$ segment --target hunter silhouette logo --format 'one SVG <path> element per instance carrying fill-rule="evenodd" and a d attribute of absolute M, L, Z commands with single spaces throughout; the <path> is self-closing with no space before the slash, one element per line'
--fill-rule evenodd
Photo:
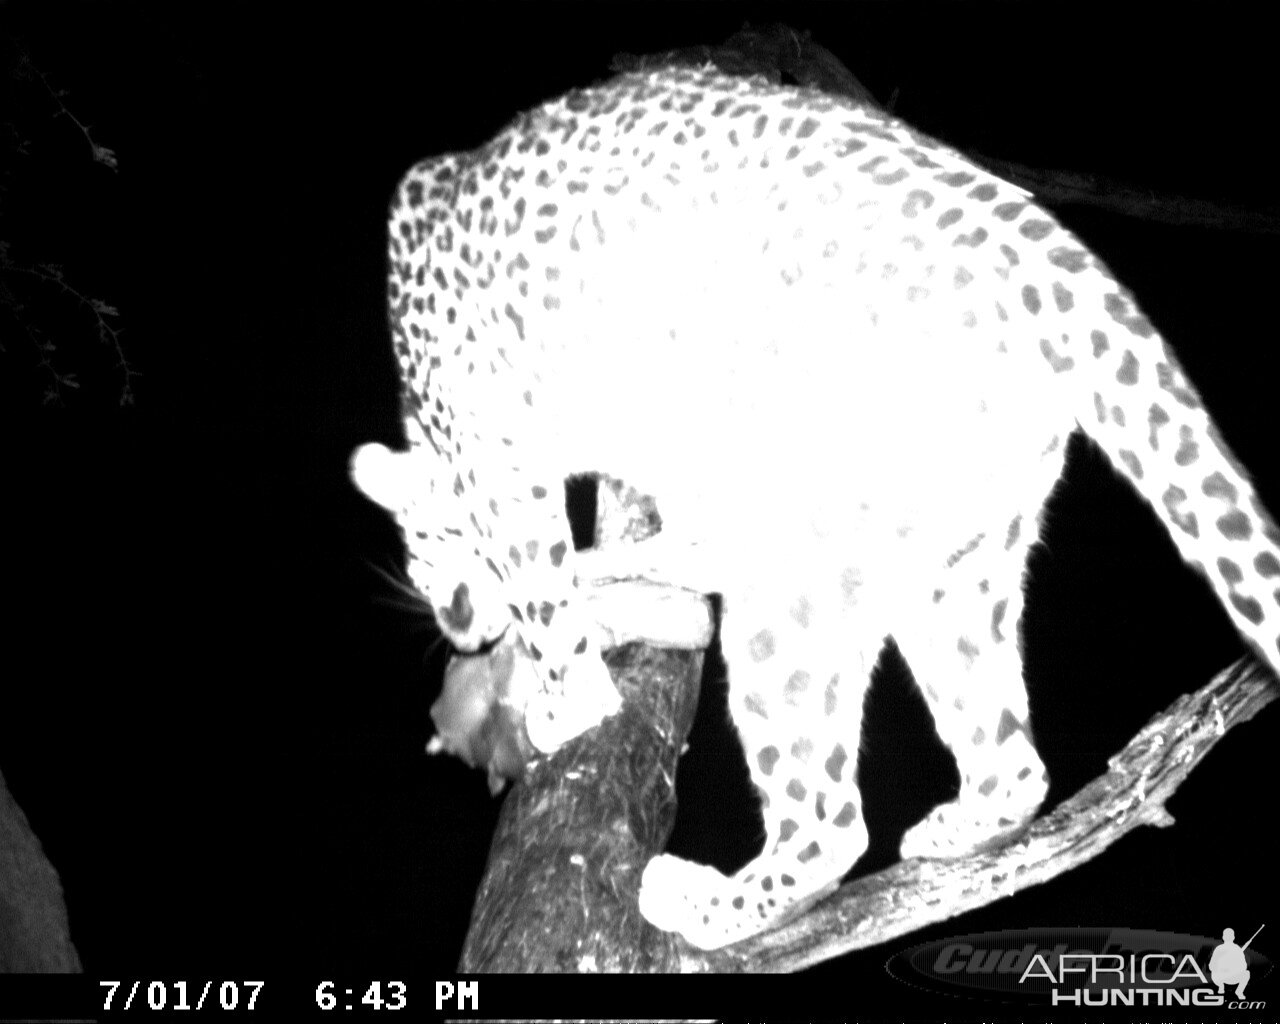
<path fill-rule="evenodd" d="M 1265 926 L 1263 923 L 1243 946 L 1237 946 L 1234 941 L 1235 936 L 1233 928 L 1226 928 L 1223 932 L 1223 941 L 1214 951 L 1211 957 L 1209 966 L 1211 978 L 1221 995 L 1227 985 L 1236 985 L 1236 999 L 1243 999 L 1245 988 L 1251 976 L 1246 964 L 1244 952 Z"/>

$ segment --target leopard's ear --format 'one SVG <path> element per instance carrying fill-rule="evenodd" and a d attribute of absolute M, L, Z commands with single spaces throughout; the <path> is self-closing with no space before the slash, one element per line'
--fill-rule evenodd
<path fill-rule="evenodd" d="M 349 461 L 349 473 L 356 487 L 371 500 L 394 514 L 406 508 L 410 476 L 406 463 L 411 453 L 396 453 L 379 443 L 369 443 L 356 448 Z"/>

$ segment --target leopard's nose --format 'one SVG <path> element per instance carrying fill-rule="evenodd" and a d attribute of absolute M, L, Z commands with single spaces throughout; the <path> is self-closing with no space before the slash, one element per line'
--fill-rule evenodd
<path fill-rule="evenodd" d="M 459 634 L 465 634 L 471 627 L 474 617 L 474 610 L 469 598 L 469 589 L 467 583 L 459 583 L 453 592 L 451 604 L 447 607 L 437 607 L 437 615 L 445 627 Z"/>

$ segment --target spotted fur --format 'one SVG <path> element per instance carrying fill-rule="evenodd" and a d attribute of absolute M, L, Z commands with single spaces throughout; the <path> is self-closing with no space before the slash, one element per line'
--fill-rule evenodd
<path fill-rule="evenodd" d="M 730 672 L 730 704 L 762 802 L 767 838 L 762 854 L 732 877 L 664 854 L 646 868 L 639 905 L 651 921 L 709 949 L 754 934 L 832 886 L 867 847 L 854 773 L 863 691 L 887 635 L 895 637 L 960 768 L 961 792 L 906 834 L 903 855 L 952 856 L 1013 835 L 1035 812 L 1047 785 L 1031 736 L 1018 642 L 1023 570 L 1045 500 L 1061 473 L 1068 434 L 1083 428 L 1163 518 L 1182 555 L 1205 573 L 1242 633 L 1274 667 L 1280 667 L 1280 535 L 1164 342 L 1105 266 L 1024 192 L 880 111 L 821 93 L 699 71 L 667 69 L 626 75 L 531 110 L 477 151 L 424 160 L 404 178 L 391 208 L 389 304 L 411 451 L 362 448 L 353 465 L 358 484 L 397 515 L 407 541 L 410 574 L 455 646 L 471 651 L 504 634 L 525 649 L 539 679 L 526 716 L 531 739 L 544 750 L 587 728 L 617 704 L 576 584 L 585 553 L 574 553 L 560 495 L 567 475 L 603 471 L 657 497 L 663 533 L 618 555 L 626 571 L 724 594 L 722 641 Z"/>

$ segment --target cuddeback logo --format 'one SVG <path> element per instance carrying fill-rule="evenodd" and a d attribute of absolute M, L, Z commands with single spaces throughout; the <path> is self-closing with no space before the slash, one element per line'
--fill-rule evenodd
<path fill-rule="evenodd" d="M 992 932 L 937 940 L 896 954 L 885 966 L 898 981 L 935 992 L 971 997 L 984 995 L 998 1001 L 1082 1007 L 1117 1006 L 1187 1006 L 1258 1010 L 1266 1007 L 1266 1001 L 1245 996 L 1271 969 L 1271 962 L 1251 945 L 1262 927 L 1241 945 L 1236 944 L 1234 929 L 1226 928 L 1219 939 L 1176 933 L 1126 929 L 1037 929 L 1014 932 Z"/>

